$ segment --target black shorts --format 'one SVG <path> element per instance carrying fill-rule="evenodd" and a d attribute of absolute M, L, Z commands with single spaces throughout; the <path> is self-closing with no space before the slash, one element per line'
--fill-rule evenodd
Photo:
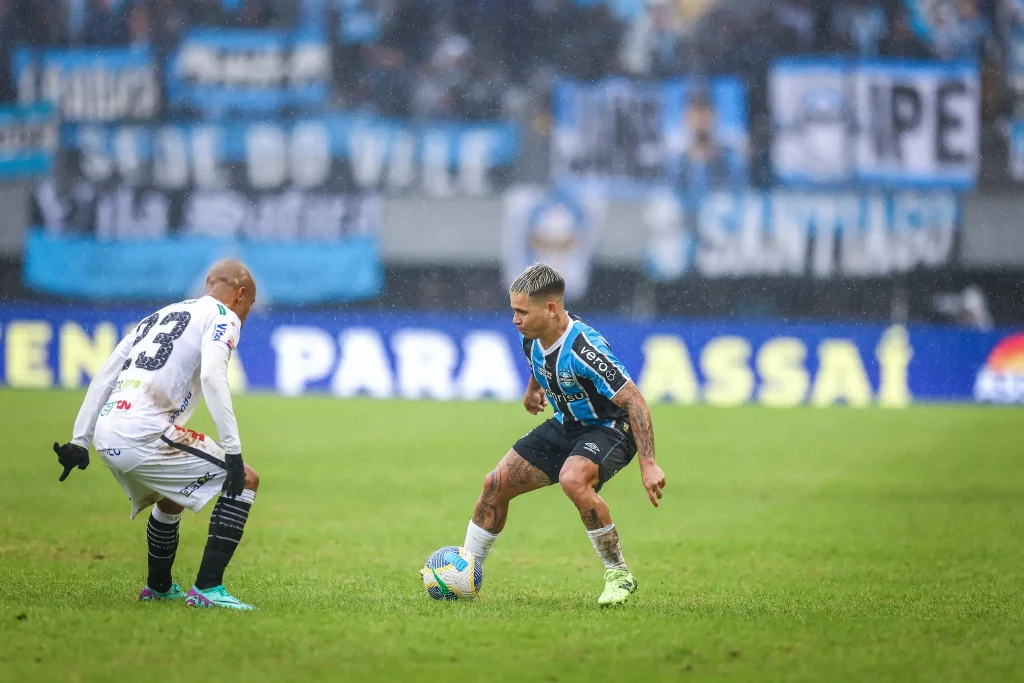
<path fill-rule="evenodd" d="M 636 444 L 628 424 L 620 421 L 615 422 L 615 427 L 575 427 L 568 429 L 556 419 L 550 418 L 517 441 L 513 449 L 525 460 L 545 473 L 553 483 L 558 482 L 560 470 L 570 456 L 586 457 L 599 465 L 599 483 L 596 490 L 632 461 L 637 451 Z"/>

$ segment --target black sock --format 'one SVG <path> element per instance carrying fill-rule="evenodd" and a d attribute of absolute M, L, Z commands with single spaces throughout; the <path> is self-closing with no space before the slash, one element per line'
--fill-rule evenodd
<path fill-rule="evenodd" d="M 171 570 L 175 557 L 179 539 L 179 520 L 169 523 L 159 521 L 150 515 L 147 530 L 148 552 L 148 575 L 147 584 L 150 589 L 164 594 L 171 588 L 172 582 Z"/>
<path fill-rule="evenodd" d="M 246 490 L 236 498 L 231 498 L 222 494 L 212 511 L 208 540 L 195 585 L 200 591 L 223 584 L 223 574 L 235 550 L 241 539 L 251 506 L 254 500 L 255 491 Z"/>

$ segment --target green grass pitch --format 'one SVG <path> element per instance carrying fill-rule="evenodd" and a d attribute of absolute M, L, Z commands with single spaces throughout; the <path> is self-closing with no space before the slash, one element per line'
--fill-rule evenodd
<path fill-rule="evenodd" d="M 604 489 L 641 590 L 624 609 L 598 610 L 602 570 L 571 504 L 556 487 L 513 501 L 508 526 L 487 563 L 482 597 L 474 603 L 442 604 L 428 600 L 417 572 L 428 555 L 441 545 L 460 544 L 484 474 L 536 419 L 510 404 L 394 403 L 247 396 L 235 401 L 247 458 L 263 479 L 242 546 L 228 572 L 228 588 L 261 608 L 249 614 L 188 610 L 181 604 L 136 604 L 145 576 L 145 521 L 128 521 L 129 505 L 100 460 L 62 484 L 50 443 L 68 439 L 80 394 L 0 392 L 0 681 L 189 679 L 247 681 L 377 680 L 596 681 L 600 680 L 987 681 L 1024 679 L 1024 411 L 966 407 L 916 407 L 905 411 L 724 409 L 659 406 L 654 409 L 658 456 L 670 483 L 660 510 L 648 503 L 635 462 Z M 194 578 L 205 538 L 209 507 L 204 515 L 185 513 L 175 579 L 185 586 Z M 211 429 L 202 407 L 191 427 Z"/>

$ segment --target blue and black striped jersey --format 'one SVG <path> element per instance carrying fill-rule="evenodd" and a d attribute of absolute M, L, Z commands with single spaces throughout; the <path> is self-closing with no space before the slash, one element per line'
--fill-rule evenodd
<path fill-rule="evenodd" d="M 627 412 L 610 400 L 631 380 L 628 372 L 613 354 L 606 340 L 595 330 L 574 316 L 570 316 L 570 324 L 563 336 L 550 349 L 544 350 L 539 341 L 528 339 L 520 335 L 523 348 L 534 377 L 544 390 L 555 412 L 555 419 L 569 427 L 574 425 L 597 426 L 613 426 L 615 422 L 627 420 Z"/>

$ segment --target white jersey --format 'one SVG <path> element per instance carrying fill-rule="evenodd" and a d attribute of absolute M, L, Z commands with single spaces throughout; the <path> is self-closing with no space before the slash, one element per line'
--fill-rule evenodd
<path fill-rule="evenodd" d="M 200 373 L 204 348 L 217 344 L 227 350 L 228 357 L 239 341 L 241 323 L 236 314 L 212 297 L 205 296 L 199 299 L 183 301 L 166 307 L 143 320 L 119 345 L 113 356 L 124 360 L 96 420 L 93 444 L 97 450 L 132 448 L 158 440 L 172 425 L 184 426 L 202 396 Z"/>

